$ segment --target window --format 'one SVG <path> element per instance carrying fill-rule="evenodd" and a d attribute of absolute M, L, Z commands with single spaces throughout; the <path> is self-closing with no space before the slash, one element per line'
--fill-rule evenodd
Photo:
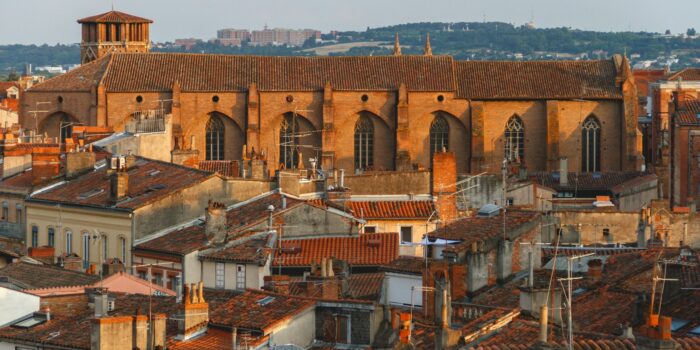
<path fill-rule="evenodd" d="M 2 220 L 5 221 L 9 221 L 9 209 L 8 202 L 3 202 L 2 205 Z"/>
<path fill-rule="evenodd" d="M 520 163 L 524 158 L 524 126 L 521 118 L 515 115 L 509 119 L 506 126 L 505 135 L 505 157 L 508 161 Z"/>
<path fill-rule="evenodd" d="M 362 170 L 367 170 L 373 167 L 374 126 L 371 119 L 366 115 L 361 115 L 355 126 L 354 143 L 354 151 L 355 169 Z"/>
<path fill-rule="evenodd" d="M 596 116 L 589 116 L 584 122 L 582 126 L 582 163 L 581 168 L 583 172 L 596 172 L 600 171 L 600 136 L 601 128 Z"/>
<path fill-rule="evenodd" d="M 47 238 L 48 246 L 50 247 L 54 247 L 55 245 L 55 229 L 51 227 L 49 227 L 47 231 L 47 235 L 48 239 Z"/>
<path fill-rule="evenodd" d="M 299 160 L 298 158 L 299 154 L 298 151 L 299 137 L 298 139 L 299 124 L 293 113 L 287 113 L 283 119 L 280 130 L 280 163 L 283 164 L 285 169 L 296 169 Z"/>
<path fill-rule="evenodd" d="M 211 115 L 206 126 L 206 160 L 224 160 L 224 131 L 225 131 L 223 123 L 220 117 L 216 115 Z"/>
<path fill-rule="evenodd" d="M 38 245 L 38 227 L 35 225 L 33 225 L 31 231 L 31 246 L 33 247 L 37 247 Z"/>
<path fill-rule="evenodd" d="M 65 236 L 66 234 L 66 241 L 65 239 L 66 245 L 65 253 L 67 254 L 67 255 L 72 253 L 72 232 L 70 231 L 66 231 Z"/>
<path fill-rule="evenodd" d="M 22 223 L 23 221 L 23 217 L 22 212 L 23 214 L 23 209 L 21 204 L 16 204 L 16 223 Z"/>
<path fill-rule="evenodd" d="M 509 206 L 513 206 L 514 204 L 514 198 L 510 197 L 506 199 L 506 205 Z"/>
<path fill-rule="evenodd" d="M 123 237 L 121 237 L 120 240 L 121 262 L 126 266 L 126 239 Z"/>
<path fill-rule="evenodd" d="M 431 125 L 430 130 L 430 152 L 431 160 L 435 152 L 440 152 L 444 149 L 445 150 L 449 150 L 449 125 L 446 119 L 443 116 L 439 115 L 434 118 L 434 119 Z"/>
<path fill-rule="evenodd" d="M 246 272 L 245 265 L 237 265 L 236 274 L 236 289 L 237 289 L 241 290 L 246 288 L 246 276 Z"/>
<path fill-rule="evenodd" d="M 364 233 L 376 233 L 376 226 L 364 226 Z"/>
<path fill-rule="evenodd" d="M 140 278 L 144 280 L 147 280 L 147 275 L 146 271 L 141 271 L 143 270 L 139 271 L 138 272 L 139 279 Z"/>
<path fill-rule="evenodd" d="M 83 234 L 83 248 L 82 252 L 83 258 L 83 268 L 86 269 L 89 267 L 90 261 L 90 236 L 88 233 L 84 233 L 86 234 Z"/>
<path fill-rule="evenodd" d="M 106 262 L 108 259 L 108 238 L 106 235 L 102 235 L 101 237 L 102 249 L 101 255 L 102 262 Z"/>
<path fill-rule="evenodd" d="M 218 263 L 217 261 L 215 268 L 215 287 L 218 289 L 223 289 L 225 286 L 225 264 L 223 263 Z"/>
<path fill-rule="evenodd" d="M 336 343 L 345 344 L 350 344 L 350 320 L 349 316 L 345 315 L 337 315 L 335 318 L 336 322 L 335 339 Z"/>
<path fill-rule="evenodd" d="M 402 226 L 401 228 L 400 226 L 401 243 L 412 243 L 412 227 L 410 226 Z"/>

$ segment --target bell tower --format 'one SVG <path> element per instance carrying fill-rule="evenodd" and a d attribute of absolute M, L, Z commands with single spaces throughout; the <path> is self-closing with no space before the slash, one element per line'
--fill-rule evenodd
<path fill-rule="evenodd" d="M 78 20 L 82 27 L 81 56 L 81 63 L 84 64 L 95 60 L 111 52 L 147 52 L 151 49 L 151 44 L 149 36 L 149 26 L 154 21 L 117 11 L 111 11 L 99 15 L 88 17 Z"/>

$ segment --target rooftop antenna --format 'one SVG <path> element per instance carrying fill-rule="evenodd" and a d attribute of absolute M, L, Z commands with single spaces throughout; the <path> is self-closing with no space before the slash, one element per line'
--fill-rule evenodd
<path fill-rule="evenodd" d="M 566 295 L 567 306 L 568 316 L 567 324 L 568 332 L 568 345 L 567 349 L 573 350 L 573 333 L 572 310 L 572 284 L 573 280 L 578 280 L 583 278 L 581 277 L 573 277 L 572 268 L 573 270 L 573 260 L 577 260 L 585 257 L 594 255 L 594 253 L 589 253 L 587 254 L 579 255 L 567 257 L 567 277 L 558 279 L 561 284 L 562 280 L 567 282 Z M 556 260 L 554 263 L 553 270 L 556 269 Z"/>

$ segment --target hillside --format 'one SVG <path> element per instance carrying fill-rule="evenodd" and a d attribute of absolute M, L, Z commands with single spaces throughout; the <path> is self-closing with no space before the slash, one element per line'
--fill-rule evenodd
<path fill-rule="evenodd" d="M 483 60 L 490 59 L 585 59 L 606 58 L 615 53 L 627 52 L 635 63 L 652 67 L 671 64 L 673 70 L 692 65 L 700 65 L 700 37 L 694 36 L 639 32 L 599 32 L 578 30 L 566 28 L 548 28 L 540 29 L 499 22 L 464 23 L 416 23 L 377 28 L 370 28 L 362 32 L 349 31 L 323 35 L 323 43 L 308 42 L 303 48 L 273 47 L 225 47 L 203 42 L 193 47 L 192 52 L 265 55 L 385 55 L 391 53 L 395 33 L 399 33 L 403 54 L 422 54 L 425 34 L 429 31 L 434 54 L 447 54 L 459 59 Z M 66 65 L 79 63 L 79 45 L 36 46 L 32 45 L 0 46 L 0 76 L 13 71 L 22 71 L 25 63 L 30 63 L 35 67 L 45 65 Z M 169 43 L 155 45 L 154 51 L 183 52 L 181 48 Z"/>

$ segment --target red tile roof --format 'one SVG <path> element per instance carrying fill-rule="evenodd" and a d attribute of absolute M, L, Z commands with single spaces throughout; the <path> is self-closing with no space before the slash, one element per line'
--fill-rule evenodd
<path fill-rule="evenodd" d="M 282 249 L 275 252 L 275 257 L 273 261 L 273 266 L 299 267 L 311 265 L 313 261 L 319 261 L 323 258 L 332 258 L 345 261 L 350 265 L 359 266 L 375 266 L 387 264 L 398 257 L 398 235 L 394 233 L 376 233 L 350 237 L 330 237 L 293 240 L 285 240 L 281 242 Z"/>
<path fill-rule="evenodd" d="M 146 241 L 135 246 L 135 254 L 144 250 L 159 252 L 169 254 L 185 255 L 203 248 L 207 247 L 208 241 L 203 226 L 199 225 L 195 225 L 174 231 L 162 236 Z"/>
<path fill-rule="evenodd" d="M 91 62 L 83 65 L 66 73 L 47 80 L 32 87 L 29 91 L 54 91 L 58 92 L 65 91 L 82 91 L 89 92 L 94 87 L 98 85 L 110 62 L 110 56 L 108 55 Z"/>
<path fill-rule="evenodd" d="M 700 125 L 700 99 L 689 99 L 680 103 L 678 112 L 677 113 L 677 122 L 682 125 Z"/>
<path fill-rule="evenodd" d="M 7 277 L 14 283 L 25 289 L 48 288 L 55 287 L 91 285 L 99 280 L 99 276 L 86 274 L 84 273 L 47 265 L 38 265 L 21 262 L 10 264 L 0 270 L 0 276 Z"/>
<path fill-rule="evenodd" d="M 335 90 L 397 90 L 403 82 L 409 91 L 454 91 L 452 57 L 442 56 L 309 57 L 234 56 L 229 55 L 164 53 L 120 53 L 112 54 L 110 68 L 105 75 L 104 83 L 108 92 L 154 91 L 171 91 L 175 81 L 179 82 L 183 91 L 247 91 L 251 84 L 255 83 L 260 91 L 321 91 L 329 81 Z"/>
<path fill-rule="evenodd" d="M 226 302 L 222 303 L 215 308 L 210 308 L 210 323 L 220 326 L 230 327 L 232 326 L 240 329 L 257 330 L 267 334 L 278 324 L 288 321 L 296 315 L 305 311 L 315 306 L 315 301 L 310 299 L 298 298 L 291 296 L 251 290 L 247 290 L 242 294 L 232 297 Z M 265 299 L 266 303 L 260 303 Z"/>
<path fill-rule="evenodd" d="M 683 81 L 700 81 L 700 68 L 686 68 L 682 70 L 675 73 L 668 77 L 667 81 L 675 81 L 679 79 L 679 77 Z"/>
<path fill-rule="evenodd" d="M 186 341 L 181 341 L 173 339 L 167 344 L 167 348 L 173 350 L 212 350 L 233 349 L 232 342 L 232 331 L 214 327 L 209 327 L 205 334 Z"/>
<path fill-rule="evenodd" d="M 426 260 L 425 258 L 409 256 L 401 256 L 387 264 L 383 265 L 380 269 L 387 272 L 405 273 L 417 275 L 422 275 L 426 267 Z M 431 259 L 428 259 L 428 263 L 429 263 Z"/>
<path fill-rule="evenodd" d="M 462 98 L 477 100 L 524 99 L 622 99 L 621 89 L 616 86 L 615 78 L 617 73 L 614 60 L 604 60 L 600 61 L 533 61 L 523 62 L 501 61 L 456 61 L 457 85 L 457 95 Z"/>
<path fill-rule="evenodd" d="M 621 335 L 624 329 L 621 326 L 634 323 L 636 315 L 636 307 L 637 297 L 636 293 L 632 293 L 612 290 L 605 285 L 604 287 L 585 292 L 579 296 L 575 296 L 572 303 L 573 311 L 573 318 L 578 330 L 582 331 Z"/>
<path fill-rule="evenodd" d="M 433 201 L 349 201 L 344 204 L 352 211 L 354 216 L 363 219 L 426 219 L 430 217 L 435 209 Z"/>
<path fill-rule="evenodd" d="M 239 171 L 238 167 L 239 165 L 238 161 L 230 161 L 226 160 L 222 161 L 217 161 L 210 160 L 206 161 L 200 161 L 198 167 L 201 170 L 210 172 L 214 172 L 226 177 L 239 177 Z"/>
<path fill-rule="evenodd" d="M 384 277 L 384 273 L 356 273 L 350 275 L 347 281 L 348 285 L 347 295 L 342 299 L 349 299 L 373 301 L 379 301 L 382 292 Z M 290 281 L 289 294 L 299 296 L 314 298 L 322 298 L 323 294 L 322 283 L 324 283 L 324 279 L 304 281 L 300 279 Z M 313 286 L 309 288 L 309 284 Z"/>
<path fill-rule="evenodd" d="M 216 248 L 200 253 L 199 257 L 201 260 L 246 263 L 255 263 L 263 266 L 270 255 L 271 250 L 268 246 L 272 237 L 269 233 L 249 238 L 245 238 L 233 241 L 221 248 Z"/>
<path fill-rule="evenodd" d="M 247 91 L 254 82 L 260 91 L 322 91 L 328 81 L 336 91 L 396 91 L 403 82 L 408 91 L 455 91 L 458 98 L 477 99 L 545 99 L 567 98 L 620 99 L 622 95 L 615 82 L 616 72 L 613 61 L 548 61 L 514 62 L 458 61 L 449 56 L 422 56 L 306 57 L 234 56 L 230 55 L 166 53 L 115 53 L 33 87 L 30 91 L 88 91 L 102 80 L 107 92 L 170 92 L 176 80 L 184 91 Z"/>
<path fill-rule="evenodd" d="M 456 252 L 460 252 L 468 249 L 473 242 L 485 241 L 493 239 L 499 239 L 504 235 L 503 216 L 502 210 L 498 215 L 491 217 L 477 217 L 476 213 L 471 216 L 458 219 L 437 230 L 427 234 L 429 238 L 440 238 L 450 240 L 457 240 L 462 242 L 457 244 L 448 246 L 445 250 L 452 250 Z M 515 209 L 508 209 L 506 216 L 506 231 L 509 237 L 517 230 L 529 224 L 534 224 L 534 222 L 540 218 L 541 214 L 537 212 Z"/>
<path fill-rule="evenodd" d="M 634 179 L 648 175 L 647 173 L 632 171 L 634 172 L 613 172 L 591 173 L 580 173 L 570 172 L 568 175 L 568 185 L 560 185 L 560 180 L 559 173 L 540 172 L 531 177 L 536 183 L 553 188 L 558 191 L 573 191 L 577 189 L 581 191 L 587 190 L 594 191 L 592 190 L 608 191 L 617 186 Z"/>
<path fill-rule="evenodd" d="M 113 10 L 108 12 L 84 18 L 78 20 L 77 23 L 153 23 L 152 20 L 128 14 L 123 12 Z"/>
<path fill-rule="evenodd" d="M 35 195 L 29 200 L 36 201 L 56 202 L 73 205 L 133 210 L 153 202 L 171 194 L 200 183 L 214 176 L 213 174 L 187 167 L 164 162 L 137 157 L 135 165 L 127 171 L 129 176 L 128 197 L 115 204 L 110 200 L 110 178 L 107 174 L 108 166 L 96 170 Z M 97 194 L 87 197 L 86 192 L 91 190 L 102 191 Z"/>

